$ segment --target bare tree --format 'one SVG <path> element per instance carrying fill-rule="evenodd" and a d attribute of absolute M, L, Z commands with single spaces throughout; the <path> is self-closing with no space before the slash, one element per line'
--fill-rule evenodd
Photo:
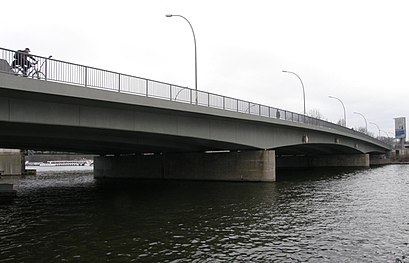
<path fill-rule="evenodd" d="M 318 119 L 327 120 L 327 118 L 322 114 L 321 113 L 318 109 L 311 109 L 310 111 L 309 109 L 308 115 L 314 118 Z"/>
<path fill-rule="evenodd" d="M 346 126 L 346 124 L 345 119 L 341 119 L 339 120 L 338 120 L 337 124 L 341 126 Z"/>
<path fill-rule="evenodd" d="M 374 135 L 374 133 L 367 131 L 365 127 L 358 127 L 354 129 L 360 132 L 368 135 L 373 137 L 377 137 Z"/>
<path fill-rule="evenodd" d="M 378 139 L 392 145 L 393 143 L 394 145 L 395 138 L 382 136 L 379 138 Z"/>

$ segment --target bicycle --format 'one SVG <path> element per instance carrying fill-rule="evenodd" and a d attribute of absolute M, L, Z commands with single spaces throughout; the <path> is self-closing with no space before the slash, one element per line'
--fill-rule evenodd
<path fill-rule="evenodd" d="M 16 75 L 17 75 L 39 79 L 45 79 L 46 77 L 44 73 L 43 74 L 42 69 L 47 60 L 51 59 L 52 56 L 47 57 L 49 58 L 44 59 L 40 66 L 38 60 L 35 60 L 37 61 L 31 63 L 31 67 L 25 70 L 24 69 L 22 65 L 18 64 L 14 60 L 13 63 L 13 67 L 12 67 L 15 74 Z"/>

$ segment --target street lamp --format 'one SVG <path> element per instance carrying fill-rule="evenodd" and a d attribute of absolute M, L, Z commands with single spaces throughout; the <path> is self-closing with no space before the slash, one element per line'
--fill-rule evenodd
<path fill-rule="evenodd" d="M 368 123 L 375 125 L 377 127 L 378 131 L 378 134 L 380 138 L 380 131 L 381 131 L 379 127 L 376 123 L 370 122 Z"/>
<path fill-rule="evenodd" d="M 367 130 L 367 121 L 364 115 L 360 113 L 356 112 L 354 112 L 354 114 L 358 114 L 358 115 L 362 116 L 365 121 L 365 126 L 366 124 L 365 128 L 366 134 L 368 133 Z"/>
<path fill-rule="evenodd" d="M 334 99 L 335 99 L 339 101 L 342 105 L 344 112 L 344 124 L 345 128 L 347 126 L 346 115 L 346 110 L 344 104 L 339 98 L 331 96 L 328 97 Z"/>
<path fill-rule="evenodd" d="M 296 73 L 290 71 L 286 71 L 284 70 L 281 72 L 286 73 L 290 73 L 295 75 L 300 80 L 302 87 L 303 91 L 303 95 L 304 109 L 304 115 L 306 115 L 306 111 L 305 100 L 305 91 L 303 83 L 301 79 Z"/>
<path fill-rule="evenodd" d="M 181 15 L 179 15 L 167 14 L 166 17 L 180 17 L 184 19 L 189 25 L 192 31 L 193 35 L 194 42 L 195 54 L 195 81 L 196 99 L 196 105 L 197 103 L 197 52 L 196 39 L 194 31 L 192 26 L 188 19 Z"/>

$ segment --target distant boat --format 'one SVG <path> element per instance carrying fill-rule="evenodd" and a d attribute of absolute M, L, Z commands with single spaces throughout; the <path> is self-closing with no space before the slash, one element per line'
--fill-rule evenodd
<path fill-rule="evenodd" d="M 25 166 L 41 166 L 39 165 L 43 163 L 41 162 L 32 162 L 26 161 L 25 164 Z"/>
<path fill-rule="evenodd" d="M 45 162 L 26 162 L 25 165 L 28 166 L 37 166 L 44 167 L 63 166 L 89 166 L 93 165 L 93 161 L 91 160 L 61 160 L 57 161 L 48 161 L 44 163 Z"/>

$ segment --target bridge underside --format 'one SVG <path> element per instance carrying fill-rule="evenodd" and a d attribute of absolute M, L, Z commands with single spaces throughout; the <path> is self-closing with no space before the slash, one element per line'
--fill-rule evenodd
<path fill-rule="evenodd" d="M 150 133 L 134 132 L 105 129 L 100 129 L 77 127 L 20 123 L 0 122 L 0 147 L 6 148 L 60 151 L 86 153 L 101 155 L 111 155 L 142 153 L 177 153 L 215 151 L 229 150 L 233 152 L 238 151 L 265 150 L 237 144 L 219 142 L 201 139 Z M 334 144 L 305 143 L 290 146 L 275 148 L 275 153 L 277 157 L 290 156 L 309 156 L 342 154 L 358 154 L 363 153 L 356 149 L 342 145 Z"/>
<path fill-rule="evenodd" d="M 256 148 L 235 144 L 211 141 L 196 138 L 194 139 L 186 137 L 138 132 L 123 131 L 110 129 L 103 129 L 63 126 L 20 123 L 0 122 L 0 146 L 4 148 L 43 150 L 60 151 L 95 154 L 101 155 L 114 154 L 129 154 L 138 153 L 199 152 L 221 150 L 229 149 L 233 151 L 240 150 L 253 150 Z"/>

